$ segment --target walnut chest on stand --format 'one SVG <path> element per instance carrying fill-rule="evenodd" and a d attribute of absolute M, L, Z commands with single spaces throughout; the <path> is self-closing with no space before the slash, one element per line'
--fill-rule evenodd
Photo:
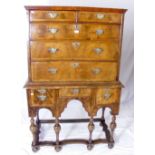
<path fill-rule="evenodd" d="M 25 6 L 28 13 L 29 21 L 28 69 L 28 81 L 25 86 L 27 93 L 28 109 L 31 120 L 30 129 L 33 135 L 32 148 L 33 151 L 37 151 L 40 146 L 49 145 L 54 146 L 56 151 L 60 151 L 62 146 L 63 145 L 71 143 L 81 143 L 86 144 L 88 149 L 91 150 L 94 144 L 103 143 L 107 143 L 109 148 L 112 148 L 114 144 L 114 140 L 113 136 L 116 125 L 116 115 L 118 115 L 119 111 L 120 98 L 122 85 L 119 81 L 120 62 L 122 38 L 124 16 L 126 9 L 99 8 L 89 7 L 74 7 L 40 6 Z M 61 123 L 76 123 L 78 122 L 88 122 L 88 127 L 89 135 L 88 139 L 68 139 L 62 140 L 58 137 L 61 130 Z M 88 119 L 60 119 L 61 114 L 64 110 L 68 102 L 73 99 L 77 99 L 81 101 L 83 106 L 89 117 Z M 40 127 L 42 123 L 54 123 L 54 130 L 56 134 L 56 141 L 39 141 Z M 92 135 L 94 128 L 94 122 L 99 122 L 105 133 L 105 139 L 93 139 Z M 39 110 L 42 108 L 46 108 L 51 111 L 55 119 L 45 120 L 39 119 Z M 112 120 L 109 127 L 105 124 L 104 111 L 107 107 L 111 109 Z M 99 118 L 94 118 L 101 107 L 102 111 L 102 116 Z"/>

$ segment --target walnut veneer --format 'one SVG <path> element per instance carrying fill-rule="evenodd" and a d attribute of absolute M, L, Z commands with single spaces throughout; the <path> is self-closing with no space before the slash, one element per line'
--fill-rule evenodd
<path fill-rule="evenodd" d="M 125 9 L 83 7 L 33 6 L 25 6 L 29 19 L 29 35 L 28 58 L 28 81 L 25 86 L 27 90 L 27 96 L 29 115 L 31 118 L 31 123 L 30 130 L 32 131 L 33 137 L 32 147 L 33 151 L 37 151 L 40 145 L 54 145 L 56 150 L 58 152 L 63 144 L 74 143 L 82 143 L 87 144 L 88 150 L 92 149 L 93 144 L 102 143 L 108 143 L 109 148 L 112 148 L 114 143 L 113 134 L 116 124 L 116 116 L 119 112 L 120 97 L 122 85 L 119 81 L 120 62 L 123 26 Z M 79 139 L 69 140 L 59 140 L 59 135 L 61 128 L 60 123 L 71 122 L 88 122 L 89 138 L 88 140 Z M 77 99 L 81 101 L 83 106 L 88 114 L 89 119 L 76 119 L 63 120 L 59 119 L 67 104 L 72 99 Z M 54 128 L 56 135 L 56 141 L 47 141 L 43 142 L 39 141 L 40 123 L 52 123 L 55 122 Z M 106 134 L 106 139 L 101 139 L 93 140 L 92 135 L 94 128 L 94 122 L 100 122 L 101 125 Z M 55 120 L 40 120 L 38 116 L 39 109 L 46 108 L 50 110 L 55 118 Z M 105 123 L 104 116 L 104 111 L 106 107 L 111 108 L 112 119 L 109 131 Z M 93 119 L 97 112 L 101 108 L 103 112 L 101 118 Z"/>

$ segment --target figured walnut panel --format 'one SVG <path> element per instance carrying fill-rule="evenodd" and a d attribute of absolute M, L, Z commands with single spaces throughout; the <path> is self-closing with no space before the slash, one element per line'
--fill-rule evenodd
<path fill-rule="evenodd" d="M 117 60 L 119 55 L 119 47 L 118 40 L 114 40 L 96 41 L 84 41 L 74 40 L 70 41 L 68 40 L 60 42 L 52 40 L 54 41 L 43 41 L 45 42 L 37 41 L 32 41 L 30 42 L 31 56 L 32 60 L 36 61 L 55 60 L 71 60 L 75 59 L 86 60 Z M 54 52 L 50 51 L 50 49 L 57 50 Z M 96 50 L 102 50 L 100 51 L 96 52 L 98 51 Z"/>
<path fill-rule="evenodd" d="M 95 22 L 110 23 L 116 23 L 120 24 L 121 22 L 122 14 L 116 13 L 99 12 L 92 12 L 80 11 L 79 14 L 79 21 L 86 22 Z"/>
<path fill-rule="evenodd" d="M 30 106 L 35 107 L 51 107 L 54 103 L 56 99 L 56 95 L 55 90 L 49 89 L 45 89 L 44 91 L 46 92 L 42 93 L 41 93 L 38 91 L 43 89 L 41 88 L 39 89 L 32 89 L 28 92 L 29 98 L 29 102 Z"/>
<path fill-rule="evenodd" d="M 75 28 L 75 24 L 59 23 L 33 23 L 31 24 L 30 25 L 30 36 L 31 40 L 33 40 L 38 39 L 36 40 L 42 39 L 40 40 L 49 39 L 85 39 L 96 40 L 100 40 L 108 38 L 119 38 L 120 34 L 120 26 L 118 25 L 113 25 L 95 24 L 78 24 L 79 33 L 76 33 L 74 32 Z M 103 32 L 102 34 L 98 35 L 96 33 L 97 30 L 102 30 Z M 55 33 L 51 33 L 50 31 L 51 29 L 55 29 L 56 31 Z"/>
<path fill-rule="evenodd" d="M 71 11 L 31 11 L 30 14 L 30 21 L 75 21 L 75 12 Z"/>
<path fill-rule="evenodd" d="M 97 89 L 96 96 L 96 104 L 99 105 L 103 105 L 110 104 L 119 103 L 120 95 L 120 88 L 112 88 L 109 87 L 105 88 L 101 88 Z"/>
<path fill-rule="evenodd" d="M 37 82 L 38 81 L 82 81 L 112 81 L 116 80 L 117 72 L 117 63 L 113 62 L 86 62 L 74 61 L 70 62 L 64 61 L 59 61 L 57 62 L 32 62 L 31 67 L 32 76 L 32 80 Z M 53 71 L 48 71 L 51 70 Z"/>
<path fill-rule="evenodd" d="M 113 114 L 118 114 L 119 108 L 119 102 L 120 98 L 121 88 L 113 88 L 113 85 L 107 87 L 103 86 L 93 87 L 94 88 L 86 87 L 87 88 L 82 87 L 78 87 L 74 86 L 70 87 L 60 87 L 56 89 L 43 89 L 43 87 L 41 87 L 37 89 L 28 89 L 27 93 L 28 97 L 29 109 L 29 115 L 31 116 L 35 116 L 37 112 L 40 108 L 47 108 L 52 111 L 53 116 L 58 117 L 60 117 L 62 112 L 63 112 L 70 100 L 74 99 L 78 99 L 81 101 L 84 108 L 90 117 L 95 116 L 96 116 L 98 110 L 103 107 L 107 107 L 111 108 Z M 47 96 L 47 97 L 44 101 L 40 101 L 37 97 L 41 95 Z M 106 99 L 105 100 L 104 96 L 107 92 L 111 94 L 110 98 Z M 46 92 L 41 93 L 42 90 L 45 90 Z M 79 89 L 79 91 L 73 91 L 71 90 L 76 90 Z"/>
<path fill-rule="evenodd" d="M 59 96 L 62 97 L 80 97 L 91 96 L 91 89 L 90 88 L 86 88 L 72 87 L 70 88 L 64 87 L 60 89 L 59 92 Z"/>

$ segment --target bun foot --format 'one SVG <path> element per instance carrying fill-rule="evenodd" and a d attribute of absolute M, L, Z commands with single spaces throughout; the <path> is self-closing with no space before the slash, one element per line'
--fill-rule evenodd
<path fill-rule="evenodd" d="M 60 152 L 62 148 L 60 145 L 56 145 L 55 148 L 56 152 Z"/>
<path fill-rule="evenodd" d="M 108 148 L 111 149 L 114 147 L 114 143 L 108 143 Z"/>
<path fill-rule="evenodd" d="M 92 150 L 93 148 L 93 144 L 88 144 L 87 147 L 88 150 Z"/>
<path fill-rule="evenodd" d="M 32 146 L 32 151 L 35 152 L 39 151 L 40 149 L 40 147 L 38 146 Z"/>

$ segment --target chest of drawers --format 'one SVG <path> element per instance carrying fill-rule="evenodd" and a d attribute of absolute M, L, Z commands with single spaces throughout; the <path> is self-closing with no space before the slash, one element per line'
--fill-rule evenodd
<path fill-rule="evenodd" d="M 125 9 L 96 8 L 88 7 L 74 7 L 26 6 L 29 19 L 29 35 L 28 58 L 28 81 L 25 86 L 27 93 L 28 107 L 29 115 L 31 118 L 31 124 L 30 129 L 33 135 L 32 149 L 34 151 L 38 150 L 39 146 L 48 144 L 56 146 L 54 147 L 58 152 L 63 144 L 74 142 L 87 144 L 88 149 L 92 148 L 95 143 L 104 142 L 108 143 L 109 148 L 112 148 L 114 143 L 113 134 L 116 124 L 116 116 L 119 112 L 120 97 L 122 85 L 119 80 L 120 61 L 123 25 Z M 86 122 L 89 121 L 88 126 L 89 134 L 90 132 L 89 140 L 59 140 L 59 133 L 61 128 L 60 123 L 69 122 Z M 72 99 L 77 99 L 81 101 L 90 118 L 88 119 L 77 119 L 61 120 L 59 119 L 67 104 Z M 43 123 L 52 123 L 55 123 L 54 128 L 56 135 L 56 141 L 46 142 L 39 142 L 40 124 Z M 94 122 L 100 122 L 101 125 L 106 133 L 106 139 L 92 140 L 92 134 L 94 127 Z M 55 120 L 40 120 L 38 115 L 40 108 L 46 108 L 50 110 L 55 118 Z M 112 119 L 109 131 L 105 123 L 104 116 L 104 111 L 106 107 L 111 108 Z M 93 119 L 99 109 L 102 109 L 102 117 Z"/>

